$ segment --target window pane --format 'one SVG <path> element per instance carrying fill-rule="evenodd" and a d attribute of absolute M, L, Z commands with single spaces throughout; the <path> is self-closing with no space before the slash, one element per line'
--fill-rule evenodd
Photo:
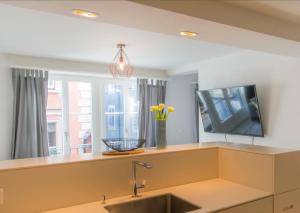
<path fill-rule="evenodd" d="M 72 82 L 68 82 L 68 89 L 69 97 L 68 95 L 69 113 L 69 143 L 72 154 L 77 154 L 88 153 L 92 151 L 92 136 L 91 132 L 92 124 L 91 116 L 92 110 L 92 101 L 91 84 L 84 82 L 76 82 L 70 81 Z"/>
<path fill-rule="evenodd" d="M 120 84 L 108 83 L 105 89 L 104 102 L 106 129 L 105 134 L 106 132 L 106 138 L 123 138 L 124 136 L 124 107 L 123 92 L 123 88 Z"/>
<path fill-rule="evenodd" d="M 137 92 L 136 83 L 134 82 L 128 81 L 128 83 L 108 83 L 105 88 L 104 95 L 104 104 L 105 126 L 105 138 L 138 138 L 138 115 Z"/>
<path fill-rule="evenodd" d="M 48 96 L 47 111 L 48 133 L 49 153 L 50 155 L 61 154 L 63 153 L 63 111 L 62 90 L 62 82 L 57 80 L 51 80 L 51 83 L 49 83 L 48 88 Z"/>
<path fill-rule="evenodd" d="M 56 130 L 57 130 L 56 126 L 56 122 L 48 122 L 48 138 L 49 146 L 51 147 L 56 146 Z"/>
<path fill-rule="evenodd" d="M 138 110 L 137 91 L 137 87 L 136 83 L 131 83 L 133 84 L 128 85 L 128 89 L 127 104 L 126 103 L 127 109 L 126 107 L 127 111 L 126 122 L 126 126 L 125 130 L 128 138 L 138 138 Z"/>

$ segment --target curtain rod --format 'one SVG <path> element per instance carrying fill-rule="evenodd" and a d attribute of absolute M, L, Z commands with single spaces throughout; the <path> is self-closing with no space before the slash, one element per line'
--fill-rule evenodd
<path fill-rule="evenodd" d="M 62 71 L 58 70 L 48 69 L 37 67 L 19 66 L 15 65 L 11 65 L 10 68 L 18 68 L 29 69 L 46 70 L 51 74 L 57 75 L 72 76 L 92 77 L 99 77 L 108 78 L 112 78 L 114 77 L 107 73 L 96 73 L 86 72 L 68 71 Z M 167 81 L 170 79 L 167 77 L 153 77 L 145 76 L 139 75 L 141 76 L 133 76 L 129 78 L 132 79 L 137 79 L 141 78 L 155 80 L 163 80 Z M 121 77 L 118 79 L 126 79 L 126 77 Z"/>
<path fill-rule="evenodd" d="M 113 79 L 114 77 L 112 75 L 104 73 L 86 73 L 80 72 L 64 71 L 50 70 L 49 73 L 52 74 L 56 75 L 75 76 L 92 77 L 96 77 L 111 78 Z M 129 79 L 137 79 L 141 78 L 155 80 L 163 80 L 167 81 L 170 79 L 168 78 L 153 77 L 145 76 L 131 76 L 133 77 L 129 77 Z M 116 79 L 128 79 L 128 77 L 120 77 Z"/>
<path fill-rule="evenodd" d="M 39 67 L 35 67 L 23 66 L 10 65 L 10 68 L 23 69 L 33 70 L 37 70 L 48 71 L 47 69 Z"/>

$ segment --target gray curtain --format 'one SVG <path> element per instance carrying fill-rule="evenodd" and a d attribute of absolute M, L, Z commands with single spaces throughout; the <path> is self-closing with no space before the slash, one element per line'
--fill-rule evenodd
<path fill-rule="evenodd" d="M 47 133 L 47 122 L 46 113 L 48 90 L 48 72 L 46 71 L 28 69 L 12 68 L 12 77 L 14 93 L 13 119 L 12 140 L 12 159 L 47 156 L 49 155 Z"/>
<path fill-rule="evenodd" d="M 146 147 L 152 147 L 156 146 L 155 140 L 156 132 L 155 123 L 153 115 L 149 109 L 151 105 L 156 105 L 160 103 L 165 103 L 166 89 L 166 81 L 160 80 L 137 79 L 138 86 L 138 90 L 139 110 L 139 139 L 146 139 Z"/>
<path fill-rule="evenodd" d="M 194 91 L 195 99 L 195 108 L 196 120 L 195 118 L 196 122 L 196 138 L 198 143 L 200 143 L 199 128 L 199 111 L 200 107 L 199 100 L 197 96 L 199 95 L 197 94 L 198 88 L 198 82 L 195 86 L 195 93 Z"/>

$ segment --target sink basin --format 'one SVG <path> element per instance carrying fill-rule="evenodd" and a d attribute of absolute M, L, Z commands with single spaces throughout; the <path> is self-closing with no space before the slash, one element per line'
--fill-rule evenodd
<path fill-rule="evenodd" d="M 110 205 L 104 207 L 108 212 L 113 213 L 184 213 L 196 210 L 202 208 L 179 198 L 171 194 L 163 194 L 165 195 L 161 195 L 153 197 L 144 198 L 127 202 Z"/>

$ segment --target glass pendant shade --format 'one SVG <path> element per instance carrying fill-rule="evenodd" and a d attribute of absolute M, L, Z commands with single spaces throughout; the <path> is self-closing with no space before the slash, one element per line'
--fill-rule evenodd
<path fill-rule="evenodd" d="M 131 77 L 133 73 L 133 68 L 129 63 L 128 57 L 127 56 L 124 51 L 125 44 L 118 44 L 117 47 L 119 50 L 115 57 L 114 57 L 113 61 L 114 62 L 109 65 L 109 69 L 113 77 Z"/>

